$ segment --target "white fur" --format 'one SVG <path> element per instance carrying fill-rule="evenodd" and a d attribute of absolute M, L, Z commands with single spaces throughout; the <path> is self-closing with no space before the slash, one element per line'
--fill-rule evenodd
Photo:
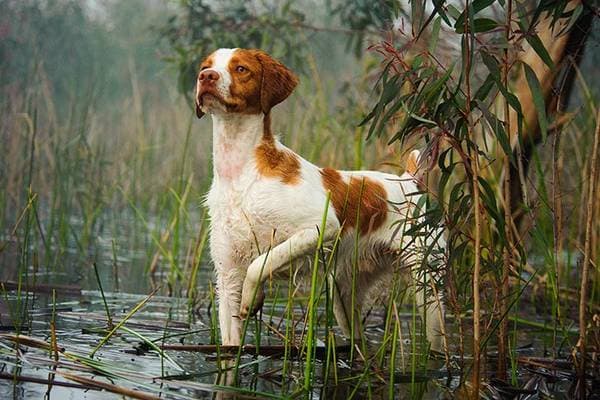
<path fill-rule="evenodd" d="M 228 69 L 228 65 L 234 53 L 238 49 L 220 49 L 214 53 L 214 57 L 213 64 L 210 69 L 214 70 L 219 73 L 220 77 L 217 87 L 221 95 L 225 96 L 225 97 L 229 96 L 229 88 L 232 82 L 232 78 Z"/>
<path fill-rule="evenodd" d="M 263 114 L 253 115 L 229 113 L 217 106 L 211 105 L 202 110 L 211 113 L 213 122 L 213 150 L 214 178 L 206 200 L 211 221 L 210 234 L 210 248 L 216 271 L 219 306 L 219 319 L 223 345 L 240 345 L 242 323 L 240 317 L 248 315 L 254 294 L 261 291 L 261 284 L 272 275 L 278 273 L 292 261 L 314 254 L 320 229 L 324 231 L 324 239 L 330 243 L 339 233 L 341 227 L 332 204 L 327 211 L 326 227 L 321 224 L 328 193 L 323 184 L 320 168 L 299 157 L 301 178 L 296 184 L 284 184 L 280 178 L 261 176 L 256 167 L 254 155 L 263 133 Z M 358 249 L 354 248 L 356 233 L 354 229 L 345 230 L 339 241 L 337 267 L 333 281 L 334 313 L 341 328 L 347 335 L 353 325 L 358 330 L 361 307 L 372 289 L 378 288 L 381 281 L 391 281 L 391 275 L 397 267 L 419 265 L 423 247 L 433 242 L 431 238 L 414 240 L 403 235 L 405 225 L 418 199 L 414 177 L 406 173 L 400 176 L 373 171 L 339 171 L 347 183 L 353 177 L 369 177 L 384 186 L 389 203 L 387 217 L 381 227 L 359 238 Z M 428 337 L 434 349 L 441 350 L 440 317 L 444 313 L 440 295 L 427 298 L 422 289 L 417 296 L 421 306 L 426 308 Z M 216 52 L 213 68 L 223 75 L 222 82 L 227 82 L 227 63 L 235 50 L 222 49 Z M 353 266 L 357 254 L 359 266 L 354 304 L 351 298 Z M 291 151 L 276 140 L 275 144 L 279 149 Z M 225 98 L 230 94 L 227 87 L 222 91 Z M 431 275 L 416 277 L 428 281 Z"/>

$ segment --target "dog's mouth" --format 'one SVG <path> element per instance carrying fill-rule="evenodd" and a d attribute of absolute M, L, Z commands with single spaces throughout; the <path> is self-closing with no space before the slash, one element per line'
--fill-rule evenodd
<path fill-rule="evenodd" d="M 197 103 L 200 107 L 212 104 L 216 102 L 221 104 L 226 105 L 227 103 L 223 97 L 217 92 L 215 88 L 211 87 L 202 87 L 197 95 Z"/>
<path fill-rule="evenodd" d="M 220 110 L 226 112 L 231 112 L 236 111 L 237 107 L 236 103 L 223 97 L 215 88 L 210 86 L 208 87 L 201 87 L 199 93 L 197 94 L 196 101 L 198 107 L 205 112 L 211 109 L 214 111 Z"/>

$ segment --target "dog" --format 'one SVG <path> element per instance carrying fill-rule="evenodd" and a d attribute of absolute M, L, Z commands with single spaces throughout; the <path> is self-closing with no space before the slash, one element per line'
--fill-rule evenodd
<path fill-rule="evenodd" d="M 317 167 L 280 143 L 272 131 L 270 114 L 273 108 L 287 98 L 298 84 L 298 77 L 285 66 L 263 51 L 254 49 L 218 49 L 201 63 L 196 86 L 196 113 L 199 119 L 207 113 L 212 115 L 213 133 L 213 181 L 206 199 L 210 220 L 210 250 L 216 273 L 218 312 L 222 343 L 226 345 L 240 345 L 243 320 L 257 311 L 262 305 L 263 297 L 262 284 L 270 277 L 286 269 L 291 261 L 300 260 L 315 252 L 320 237 L 326 243 L 337 241 L 337 265 L 331 277 L 333 310 L 337 323 L 345 335 L 360 334 L 357 329 L 363 306 L 373 292 L 378 291 L 382 282 L 389 281 L 399 264 L 417 269 L 423 249 L 444 239 L 422 239 L 404 235 L 419 200 L 417 177 L 420 168 L 419 151 L 410 152 L 405 173 L 400 176 L 374 171 L 344 171 Z M 428 289 L 433 275 L 425 273 L 414 277 L 427 281 L 417 292 L 417 302 L 426 315 L 426 331 L 432 349 L 440 351 L 444 310 L 441 293 Z"/>

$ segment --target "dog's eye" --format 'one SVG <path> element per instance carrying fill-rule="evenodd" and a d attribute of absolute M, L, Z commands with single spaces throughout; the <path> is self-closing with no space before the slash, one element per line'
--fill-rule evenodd
<path fill-rule="evenodd" d="M 246 67 L 239 65 L 241 66 L 237 66 L 236 69 L 237 72 L 242 73 L 248 70 Z"/>

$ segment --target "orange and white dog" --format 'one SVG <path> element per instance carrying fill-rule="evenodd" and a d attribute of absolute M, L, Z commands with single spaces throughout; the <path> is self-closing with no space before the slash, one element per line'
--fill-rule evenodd
<path fill-rule="evenodd" d="M 349 335 L 351 326 L 358 327 L 362 304 L 387 281 L 398 267 L 420 265 L 424 248 L 437 243 L 438 239 L 425 239 L 403 234 L 411 223 L 418 198 L 416 179 L 419 151 L 412 151 L 407 164 L 407 171 L 401 176 L 372 171 L 343 171 L 315 166 L 280 143 L 271 130 L 270 113 L 273 107 L 287 98 L 298 84 L 298 78 L 287 68 L 261 50 L 235 49 L 218 49 L 204 60 L 197 78 L 196 97 L 196 111 L 199 118 L 208 113 L 212 115 L 214 179 L 206 200 L 210 217 L 210 249 L 216 272 L 220 327 L 223 345 L 239 345 L 241 338 L 242 320 L 262 306 L 262 285 L 267 279 L 295 261 L 314 253 L 321 229 L 325 241 L 331 243 L 339 236 L 337 248 L 337 266 L 331 280 L 334 315 L 343 332 Z M 441 350 L 441 325 L 444 315 L 440 294 L 422 286 L 417 295 L 421 307 L 426 311 L 427 335 L 433 349 Z M 431 280 L 431 274 L 424 273 L 421 278 Z M 325 210 L 327 223 L 321 227 Z M 330 195 L 329 209 L 324 209 Z"/>

